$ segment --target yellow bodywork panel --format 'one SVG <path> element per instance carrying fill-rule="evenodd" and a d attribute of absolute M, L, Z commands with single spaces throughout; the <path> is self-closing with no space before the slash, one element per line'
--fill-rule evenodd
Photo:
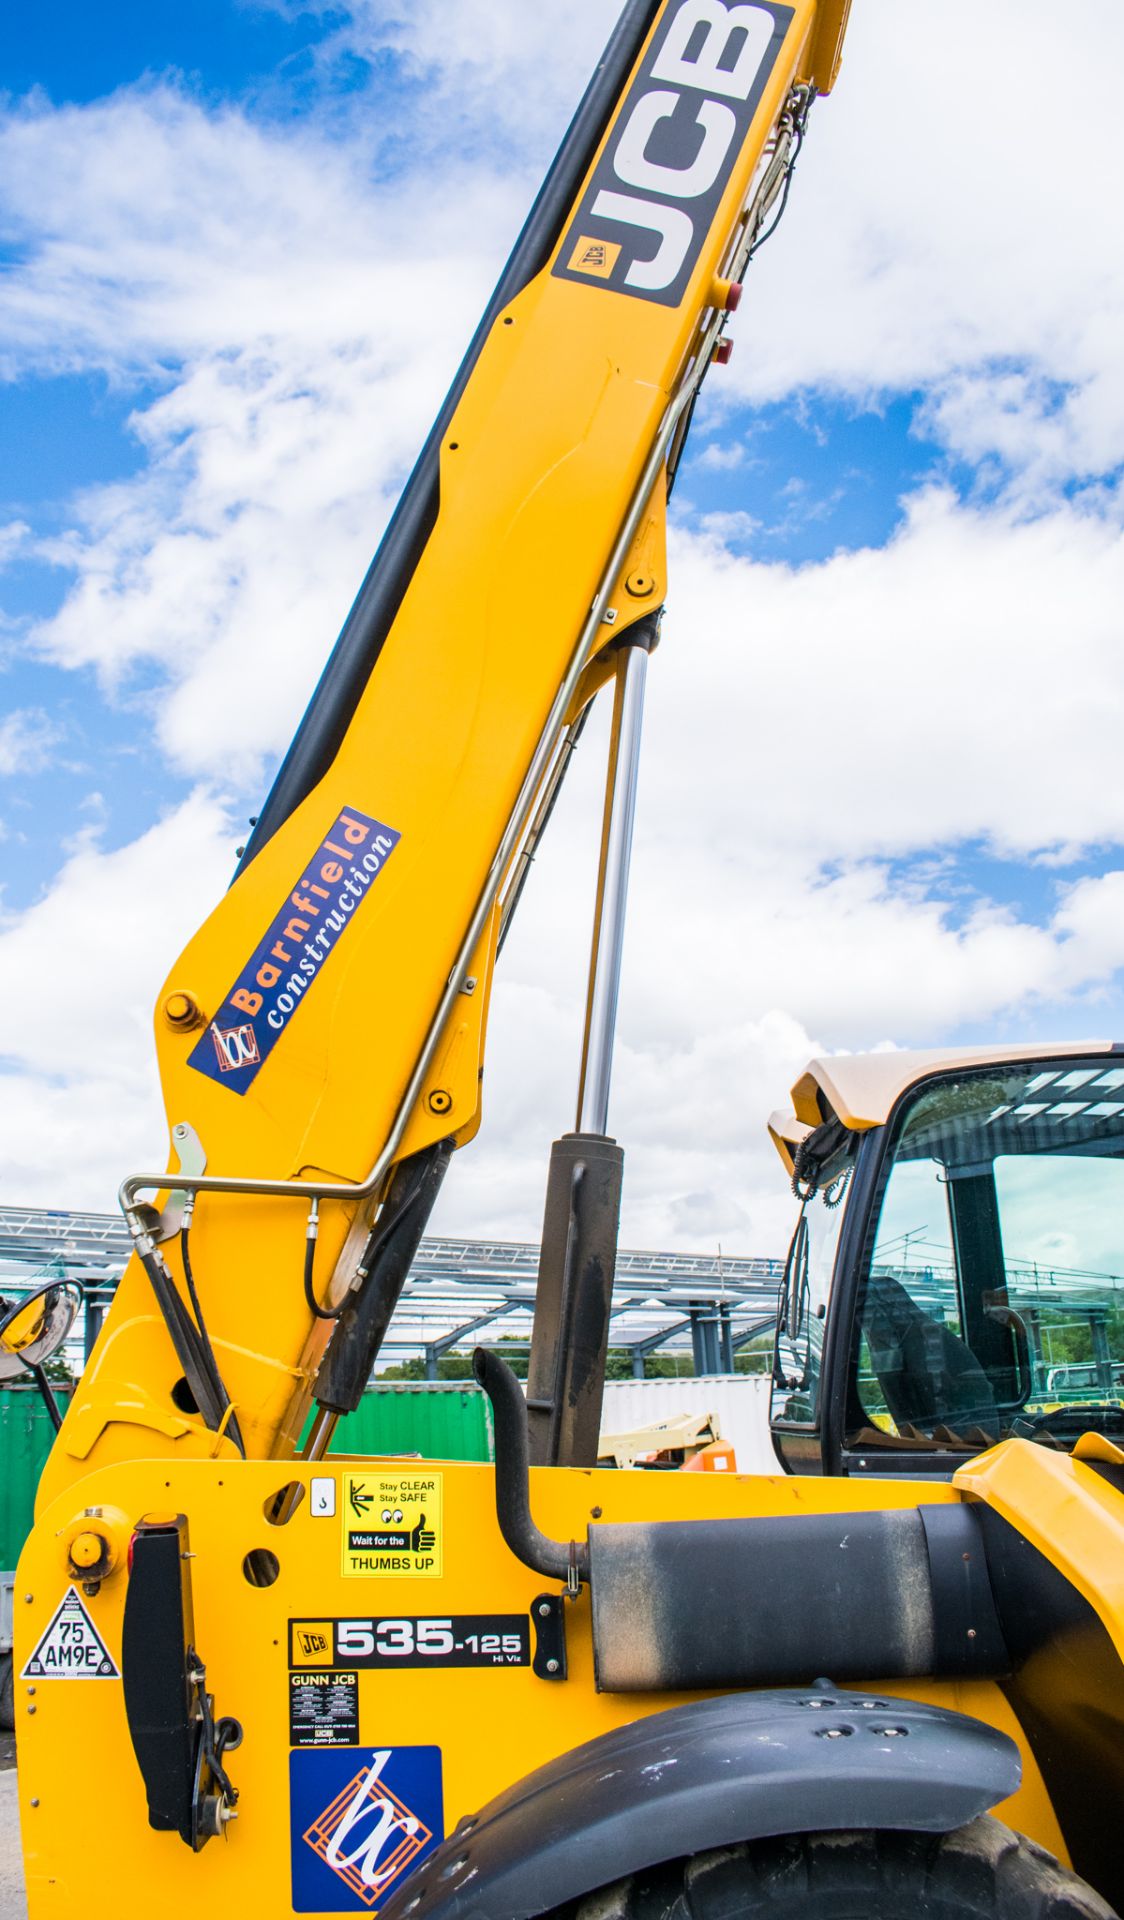
<path fill-rule="evenodd" d="M 85 1908 L 91 1886 L 111 1887 L 116 1914 L 148 1916 L 157 1897 L 165 1920 L 191 1920 L 211 1900 L 271 1916 L 291 1911 L 292 1874 L 315 1857 L 315 1794 L 359 1767 L 354 1741 L 367 1750 L 423 1749 L 429 1800 L 410 1811 L 425 1820 L 437 1780 L 444 1831 L 527 1772 L 583 1741 L 690 1696 L 597 1694 L 593 1685 L 588 1592 L 566 1609 L 569 1678 L 556 1682 L 537 1678 L 525 1658 L 535 1647 L 530 1603 L 550 1584 L 514 1560 L 497 1533 L 492 1469 L 469 1463 L 334 1458 L 327 1465 L 283 1469 L 269 1462 L 139 1461 L 96 1472 L 42 1514 L 17 1575 L 16 1672 L 27 1668 L 69 1592 L 66 1552 L 91 1524 L 112 1537 L 118 1563 L 97 1593 L 80 1601 L 115 1674 L 17 1679 L 21 1807 L 31 1920 L 70 1920 Z M 125 1719 L 119 1673 L 127 1540 L 134 1520 L 154 1511 L 187 1515 L 197 1648 L 219 1713 L 238 1717 L 246 1739 L 227 1761 L 240 1795 L 237 1821 L 196 1856 L 173 1833 L 151 1831 Z M 651 1474 L 572 1470 L 534 1470 L 531 1495 L 537 1522 L 554 1537 L 584 1536 L 594 1514 L 605 1522 L 856 1511 L 954 1502 L 961 1497 L 950 1485 L 766 1477 Z M 1064 1859 L 1063 1843 L 1035 1762 L 998 1687 L 987 1682 L 888 1682 L 877 1689 L 974 1714 L 1009 1733 L 1023 1746 L 1024 1785 L 999 1812 Z M 431 1539 L 405 1572 L 349 1572 L 347 1493 L 389 1501 L 410 1528 L 422 1502 Z M 334 1671 L 355 1672 L 335 1706 L 351 1749 L 300 1746 L 317 1712 L 296 1699 L 318 1690 L 300 1677 L 324 1671 L 326 1653 Z M 445 1620 L 456 1636 L 523 1633 L 523 1658 L 474 1668 L 449 1665 L 443 1652 Z M 438 1653 L 396 1670 L 392 1652 L 376 1668 L 363 1664 L 378 1621 L 379 1641 L 395 1649 L 428 1637 Z M 265 1511 L 292 1477 L 311 1490 L 285 1525 L 270 1525 Z M 244 1572 L 247 1556 L 264 1552 L 277 1560 L 274 1584 L 252 1585 Z"/>
<path fill-rule="evenodd" d="M 329 770 L 258 851 L 172 967 L 156 1004 L 156 1041 L 168 1126 L 190 1125 L 206 1154 L 206 1174 L 360 1183 L 383 1152 L 550 712 L 635 496 L 662 418 L 727 285 L 720 275 L 794 80 L 805 75 L 817 22 L 838 21 L 839 6 L 792 0 L 775 30 L 713 213 L 699 226 L 681 294 L 664 302 L 615 287 L 563 224 L 555 255 L 495 318 L 440 447 L 439 508 L 396 615 Z M 210 1336 L 250 1457 L 287 1453 L 302 1422 L 328 1325 L 310 1329 L 301 1283 L 306 1205 L 294 1199 L 203 1193 L 192 1221 L 192 1262 Z M 208 1455 L 216 1442 L 190 1417 L 170 1423 L 180 1367 L 137 1263 L 127 1271 L 43 1484 L 47 1500 L 88 1466 L 141 1454 Z M 477 985 L 451 1015 L 398 1156 L 449 1135 L 464 1144 L 479 1123 L 486 1016 L 495 945 L 482 940 L 470 969 Z M 660 604 L 664 586 L 665 477 L 660 472 L 636 529 L 578 694 L 586 700 L 613 666 L 604 646 Z M 316 1273 L 322 1299 L 351 1277 L 336 1268 L 367 1222 L 338 1201 L 323 1207 Z M 734 82 L 726 72 L 691 139 L 732 126 Z M 650 183 L 660 166 L 633 142 L 631 171 Z M 177 1286 L 183 1277 L 174 1239 L 165 1252 Z M 676 11 L 667 0 L 652 33 Z M 603 150 L 618 131 L 610 115 Z"/>
<path fill-rule="evenodd" d="M 739 9 L 723 66 L 709 38 L 729 18 L 709 0 L 664 0 L 651 25 L 656 92 L 622 94 L 549 258 L 495 316 L 441 440 L 435 514 L 371 672 L 325 772 L 261 846 L 171 969 L 156 1004 L 156 1042 L 170 1136 L 199 1144 L 208 1175 L 372 1188 L 323 1206 L 313 1282 L 320 1301 L 340 1302 L 383 1194 L 371 1171 L 449 1138 L 466 1145 L 476 1131 L 499 916 L 493 901 L 550 763 L 539 756 L 613 672 L 615 642 L 663 603 L 671 415 L 692 366 L 708 365 L 754 183 L 781 191 L 774 141 L 794 84 L 829 90 L 838 66 L 848 0 Z M 342 1836 L 366 1766 L 386 1762 L 388 1886 L 423 1846 L 545 1761 L 687 1696 L 595 1691 L 588 1590 L 566 1608 L 568 1677 L 535 1674 L 535 1599 L 547 1587 L 501 1541 L 490 1466 L 402 1459 L 293 1462 L 330 1323 L 311 1320 L 302 1283 L 307 1201 L 296 1196 L 203 1192 L 190 1227 L 191 1258 L 206 1325 L 248 1454 L 197 1416 L 140 1261 L 126 1271 L 42 1479 L 35 1527 L 17 1570 L 15 1660 L 21 1815 L 31 1920 L 73 1920 L 95 1901 L 120 1915 L 192 1920 L 205 1911 L 320 1914 L 378 1905 L 377 1879 L 357 1886 Z M 542 1469 L 531 1476 L 535 1519 L 553 1538 L 583 1540 L 591 1523 L 880 1511 L 982 1498 L 1032 1536 L 1121 1639 L 1120 1521 L 1094 1466 L 1007 1448 L 967 1468 L 956 1484 Z M 238 1718 L 245 1738 L 225 1759 L 239 1796 L 236 1817 L 198 1853 L 150 1823 L 122 1700 L 122 1628 L 133 1530 L 154 1515 L 184 1516 L 195 1644 L 218 1715 Z M 880 1690 L 957 1708 L 1011 1734 L 1023 1751 L 1023 1786 L 999 1812 L 1064 1860 L 1062 1837 L 1038 1767 L 1000 1687 L 986 1682 L 886 1682 Z M 679 79 L 709 62 L 713 84 L 674 168 L 648 144 Z M 595 230 L 598 204 L 650 236 L 632 262 Z M 685 210 L 723 140 L 705 220 Z M 160 1249 L 186 1301 L 182 1237 Z M 658 281 L 658 259 L 680 248 L 682 285 Z M 797 1123 L 821 1118 L 812 1085 L 797 1090 Z M 173 1156 L 160 1204 L 196 1169 Z M 619 173 L 612 190 L 597 186 L 606 153 Z"/>

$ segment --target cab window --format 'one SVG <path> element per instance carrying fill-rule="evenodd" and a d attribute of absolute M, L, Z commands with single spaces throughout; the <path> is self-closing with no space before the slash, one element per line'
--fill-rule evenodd
<path fill-rule="evenodd" d="M 847 1441 L 850 1446 L 969 1453 L 1014 1435 L 1064 1447 L 1089 1428 L 1124 1436 L 1124 1069 L 1103 1059 L 994 1068 L 931 1082 L 908 1100 L 894 1128 L 861 1276 Z"/>
<path fill-rule="evenodd" d="M 817 1422 L 824 1336 L 835 1258 L 844 1212 L 843 1200 L 849 1177 L 853 1138 L 847 1137 L 842 1150 L 828 1166 L 817 1167 L 804 1184 L 804 1197 L 788 1253 L 779 1301 L 774 1351 L 771 1422 L 775 1425 L 812 1427 Z"/>

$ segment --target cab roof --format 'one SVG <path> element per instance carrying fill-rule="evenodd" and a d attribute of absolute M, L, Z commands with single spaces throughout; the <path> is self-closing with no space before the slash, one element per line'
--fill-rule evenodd
<path fill-rule="evenodd" d="M 935 1072 L 1030 1060 L 1062 1059 L 1113 1053 L 1112 1041 L 1095 1040 L 1070 1042 L 952 1048 L 831 1055 L 814 1059 L 792 1088 L 792 1109 L 776 1111 L 769 1120 L 769 1132 L 788 1170 L 792 1171 L 793 1149 L 831 1113 L 852 1131 L 866 1130 L 884 1123 L 899 1098 L 911 1085 Z"/>

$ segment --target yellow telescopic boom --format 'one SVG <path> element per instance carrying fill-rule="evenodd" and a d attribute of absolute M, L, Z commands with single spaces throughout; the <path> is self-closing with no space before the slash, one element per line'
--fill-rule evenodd
<path fill-rule="evenodd" d="M 608 1089 L 644 675 L 664 606 L 666 504 L 702 378 L 729 355 L 726 327 L 751 256 L 779 217 L 813 100 L 835 81 L 849 0 L 628 0 L 380 546 L 228 891 L 173 965 L 156 1003 L 155 1031 L 171 1151 L 121 1183 L 135 1250 L 48 1461 L 18 1579 L 15 1661 L 21 1802 L 31 1920 L 76 1920 L 89 1906 L 193 1920 L 203 1911 L 428 1914 L 410 1879 L 480 1799 L 659 1707 L 597 1692 L 586 1604 L 588 1516 L 738 1511 L 734 1475 L 612 1475 L 592 1510 L 589 1473 L 552 1474 L 556 1543 L 537 1533 L 527 1512 L 526 1461 L 594 1464 L 620 1193 L 620 1151 L 607 1136 Z M 577 1129 L 554 1149 L 529 1394 L 509 1402 L 501 1464 L 328 1458 L 333 1425 L 361 1396 L 451 1156 L 479 1127 L 485 1031 L 495 958 L 590 702 L 610 682 L 616 698 Z M 583 1843 L 530 1894 L 527 1860 L 476 1904 L 435 1864 L 450 1920 L 542 1913 L 613 1877 L 619 1848 Z M 636 1760 L 626 1814 L 646 1859 L 638 1821 L 654 1767 Z"/>

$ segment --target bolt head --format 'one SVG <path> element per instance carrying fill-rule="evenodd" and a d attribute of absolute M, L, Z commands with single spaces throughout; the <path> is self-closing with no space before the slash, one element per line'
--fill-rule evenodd
<path fill-rule="evenodd" d="M 549 1658 L 546 1663 L 546 1668 L 549 1673 L 556 1673 L 559 1669 L 559 1664 L 558 1660 L 554 1658 Z"/>
<path fill-rule="evenodd" d="M 87 1569 L 99 1564 L 106 1552 L 106 1541 L 96 1532 L 88 1530 L 82 1532 L 73 1540 L 70 1550 L 70 1558 L 73 1566 L 82 1569 Z"/>
<path fill-rule="evenodd" d="M 163 1004 L 163 1011 L 166 1022 L 174 1029 L 185 1032 L 190 1031 L 203 1023 L 203 1015 L 198 1003 L 190 993 L 183 991 L 174 991 L 167 996 Z"/>

